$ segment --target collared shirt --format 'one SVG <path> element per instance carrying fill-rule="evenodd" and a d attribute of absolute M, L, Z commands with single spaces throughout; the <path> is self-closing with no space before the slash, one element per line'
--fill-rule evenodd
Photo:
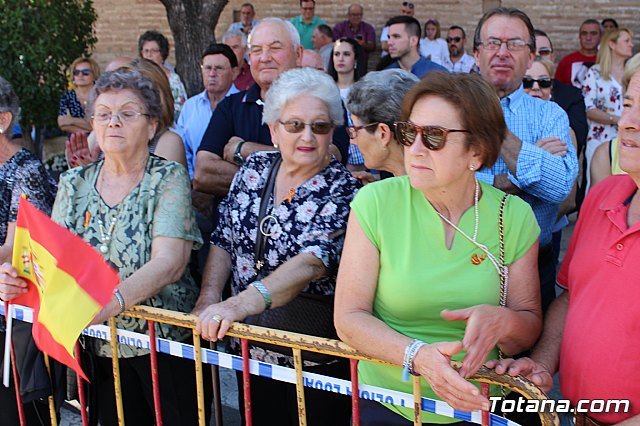
<path fill-rule="evenodd" d="M 372 25 L 362 20 L 357 29 L 352 29 L 348 20 L 346 20 L 337 24 L 333 29 L 334 39 L 337 40 L 343 37 L 347 37 L 357 39 L 357 36 L 362 36 L 364 41 L 373 43 L 375 47 L 376 39 L 375 30 Z M 368 59 L 368 52 L 364 51 L 365 60 Z"/>
<path fill-rule="evenodd" d="M 227 31 L 236 30 L 240 30 L 238 31 L 244 32 L 244 26 L 242 22 L 242 21 L 231 23 Z M 253 18 L 252 23 L 252 28 L 255 28 L 259 23 L 259 21 Z"/>
<path fill-rule="evenodd" d="M 591 189 L 585 199 L 568 249 L 558 276 L 558 283 L 569 291 L 570 296 L 561 347 L 559 371 L 562 378 L 561 385 L 562 393 L 575 405 L 579 399 L 621 399 L 630 400 L 629 412 L 592 412 L 587 414 L 596 420 L 608 424 L 618 424 L 640 413 L 640 371 L 637 367 L 637 355 L 640 350 L 640 334 L 637 329 L 640 322 L 640 300 L 637 296 L 640 271 L 638 260 L 640 256 L 640 228 L 636 222 L 630 228 L 627 221 L 631 200 L 638 188 L 633 179 L 626 175 L 609 177 Z"/>
<path fill-rule="evenodd" d="M 247 90 L 254 84 L 254 80 L 251 72 L 249 63 L 245 60 L 244 65 L 240 69 L 240 71 L 236 79 L 234 80 L 234 84 L 239 91 Z"/>
<path fill-rule="evenodd" d="M 566 114 L 557 104 L 528 96 L 521 85 L 518 89 L 500 100 L 508 129 L 518 137 L 522 142 L 516 165 L 517 177 L 511 173 L 503 159 L 499 157 L 495 165 L 489 169 L 485 167 L 476 173 L 478 178 L 492 184 L 496 175 L 507 175 L 509 180 L 522 191 L 519 196 L 531 205 L 541 230 L 540 237 L 540 245 L 545 246 L 551 242 L 551 233 L 556 220 L 559 205 L 570 193 L 578 172 L 578 163 L 575 149 L 571 141 L 569 122 Z M 555 156 L 534 144 L 539 140 L 546 137 L 558 137 L 567 144 L 568 153 L 564 156 Z"/>
<path fill-rule="evenodd" d="M 196 155 L 206 129 L 211 119 L 212 113 L 210 101 L 206 90 L 188 99 L 183 106 L 182 112 L 178 120 L 176 129 L 182 139 L 184 144 L 189 174 L 191 179 L 193 179 Z M 225 96 L 237 93 L 238 90 L 233 83 Z"/>
<path fill-rule="evenodd" d="M 411 73 L 415 75 L 419 78 L 421 78 L 429 72 L 432 71 L 448 71 L 443 67 L 430 60 L 421 57 L 416 63 L 414 63 L 411 69 Z M 399 61 L 395 61 L 384 69 L 396 69 L 401 68 Z"/>
<path fill-rule="evenodd" d="M 211 119 L 203 137 L 199 149 L 214 153 L 222 158 L 225 146 L 231 137 L 238 136 L 244 140 L 272 146 L 271 134 L 267 125 L 262 122 L 263 110 L 264 103 L 260 96 L 261 88 L 255 83 L 247 90 L 228 96 L 219 103 Z M 346 164 L 348 154 L 349 138 L 345 126 L 340 126 L 334 129 L 333 142 L 340 151 L 342 158 L 342 162 Z"/>
<path fill-rule="evenodd" d="M 473 56 L 470 55 L 465 52 L 464 51 L 462 56 L 457 62 L 453 63 L 450 58 L 450 56 L 448 56 L 444 59 L 442 64 L 449 72 L 458 73 L 469 73 L 475 64 L 475 60 Z"/>
<path fill-rule="evenodd" d="M 302 16 L 297 16 L 293 18 L 292 17 L 291 22 L 294 26 L 298 32 L 300 36 L 302 46 L 306 49 L 312 50 L 314 49 L 312 41 L 312 34 L 315 27 L 322 24 L 326 25 L 326 22 L 316 16 L 314 16 L 311 22 L 307 24 L 303 19 Z"/>

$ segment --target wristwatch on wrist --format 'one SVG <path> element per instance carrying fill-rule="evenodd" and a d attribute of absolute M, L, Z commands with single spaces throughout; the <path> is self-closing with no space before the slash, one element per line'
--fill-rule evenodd
<path fill-rule="evenodd" d="M 236 165 L 241 166 L 243 165 L 245 161 L 241 153 L 241 149 L 243 145 L 246 141 L 242 141 L 237 144 L 235 151 L 233 155 L 233 160 Z"/>

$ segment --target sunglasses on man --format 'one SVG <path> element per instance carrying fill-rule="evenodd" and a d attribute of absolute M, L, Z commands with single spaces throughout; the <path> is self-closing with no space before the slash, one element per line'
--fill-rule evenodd
<path fill-rule="evenodd" d="M 449 43 L 453 42 L 458 43 L 462 41 L 462 37 L 457 36 L 455 37 L 448 37 L 446 38 L 446 42 Z"/>
<path fill-rule="evenodd" d="M 546 89 L 551 87 L 552 85 L 553 80 L 551 78 L 547 77 L 542 77 L 538 79 L 534 79 L 530 77 L 524 77 L 522 83 L 523 81 L 523 85 L 524 89 L 529 89 L 533 88 L 534 83 L 538 83 L 539 87 L 542 89 Z"/>
<path fill-rule="evenodd" d="M 406 2 L 406 1 L 402 3 L 403 8 L 404 7 L 407 7 L 411 9 L 414 9 L 414 4 L 410 2 Z"/>

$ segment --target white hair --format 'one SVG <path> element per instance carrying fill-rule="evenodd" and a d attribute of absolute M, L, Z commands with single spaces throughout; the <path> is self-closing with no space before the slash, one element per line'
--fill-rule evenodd
<path fill-rule="evenodd" d="M 241 31 L 237 29 L 233 29 L 228 31 L 222 36 L 222 43 L 227 45 L 226 41 L 229 38 L 236 37 L 240 37 L 242 48 L 247 47 L 248 41 L 247 35 Z"/>
<path fill-rule="evenodd" d="M 328 74 L 312 68 L 295 68 L 282 73 L 271 85 L 266 96 L 263 115 L 263 123 L 271 124 L 280 119 L 283 110 L 289 102 L 302 96 L 317 98 L 327 105 L 331 122 L 338 126 L 344 123 L 342 104 L 339 91 L 334 81 Z"/>
<path fill-rule="evenodd" d="M 283 26 L 288 32 L 294 49 L 296 51 L 301 44 L 300 37 L 298 32 L 291 22 L 283 20 L 279 18 L 269 17 L 261 20 L 260 23 L 253 28 L 249 36 L 249 48 L 251 45 L 251 41 L 253 37 L 256 30 L 265 24 L 270 23 L 276 23 Z"/>

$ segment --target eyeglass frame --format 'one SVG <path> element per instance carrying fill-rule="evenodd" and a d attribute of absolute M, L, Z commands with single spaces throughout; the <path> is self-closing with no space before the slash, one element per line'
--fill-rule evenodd
<path fill-rule="evenodd" d="M 416 140 L 419 133 L 424 147 L 431 151 L 437 151 L 443 149 L 445 146 L 449 133 L 472 133 L 468 130 L 458 129 L 451 129 L 439 126 L 420 126 L 408 120 L 406 121 L 398 121 L 394 122 L 394 134 L 398 143 L 406 147 L 412 146 Z M 442 130 L 443 135 L 439 137 L 441 141 L 439 145 L 428 144 L 429 135 L 424 132 L 435 129 Z M 415 130 L 415 136 L 409 144 L 401 135 L 400 126 L 404 125 L 409 125 Z"/>
<path fill-rule="evenodd" d="M 528 89 L 532 89 L 534 84 L 537 83 L 540 89 L 547 89 L 552 87 L 553 83 L 553 78 L 549 77 L 534 79 L 535 78 L 525 76 L 522 80 L 523 88 Z M 525 80 L 528 80 L 527 84 L 525 84 Z"/>
<path fill-rule="evenodd" d="M 346 127 L 349 138 L 352 140 L 356 139 L 358 134 L 358 131 L 374 125 L 378 125 L 382 123 L 378 122 L 374 122 L 365 125 L 357 126 L 348 126 Z"/>
<path fill-rule="evenodd" d="M 314 135 L 327 135 L 335 128 L 335 124 L 332 122 L 321 122 L 307 123 L 300 120 L 291 120 L 283 121 L 278 119 L 277 122 L 281 124 L 286 131 L 291 134 L 297 134 L 302 133 L 307 126 L 309 126 L 311 130 Z M 296 131 L 291 131 L 286 127 L 293 123 L 299 123 L 304 125 L 300 130 Z M 315 126 L 322 125 L 326 124 L 330 126 L 326 132 L 317 132 L 317 127 Z"/>
<path fill-rule="evenodd" d="M 445 41 L 449 44 L 450 43 L 453 41 L 453 42 L 458 43 L 465 39 L 463 38 L 465 37 L 454 36 L 456 37 L 446 37 Z"/>
<path fill-rule="evenodd" d="M 505 40 L 500 39 L 495 37 L 489 37 L 489 39 L 485 41 L 479 40 L 476 44 L 476 48 L 481 46 L 485 49 L 489 51 L 499 51 L 504 43 L 506 45 L 508 52 L 518 52 L 524 50 L 525 47 L 529 47 L 530 51 L 534 49 L 534 42 L 527 42 L 520 38 L 516 38 Z M 513 43 L 515 42 L 520 42 L 524 43 L 520 46 L 514 46 Z M 489 44 L 489 40 L 495 41 L 499 41 L 500 43 L 498 46 L 496 42 Z M 511 43 L 511 49 L 509 46 Z M 493 47 L 491 48 L 487 46 Z"/>
<path fill-rule="evenodd" d="M 200 65 L 200 68 L 208 74 L 212 71 L 215 71 L 217 75 L 218 74 L 228 70 L 232 68 L 233 67 L 220 66 Z"/>
<path fill-rule="evenodd" d="M 145 116 L 149 118 L 151 117 L 150 114 L 140 112 L 131 110 L 122 110 L 124 111 L 112 112 L 106 113 L 109 115 L 108 119 L 104 121 L 97 118 L 95 114 L 90 117 L 95 122 L 100 125 L 109 125 L 112 121 L 115 116 L 118 122 L 123 125 L 132 123 L 137 122 L 140 116 Z M 123 119 L 121 115 L 125 113 L 134 113 L 134 115 L 129 118 Z"/>

